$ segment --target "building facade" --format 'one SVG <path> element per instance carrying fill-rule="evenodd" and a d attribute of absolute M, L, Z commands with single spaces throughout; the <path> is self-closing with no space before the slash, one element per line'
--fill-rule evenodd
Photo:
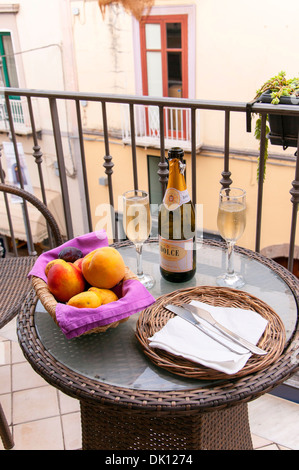
<path fill-rule="evenodd" d="M 104 15 L 96 0 L 22 0 L 9 4 L 0 2 L 0 45 L 2 85 L 29 89 L 134 96 L 167 97 L 175 99 L 210 100 L 229 102 L 247 102 L 253 99 L 258 88 L 270 77 L 284 69 L 291 78 L 299 73 L 294 58 L 297 29 L 295 13 L 299 8 L 295 0 L 291 1 L 293 14 L 282 16 L 278 14 L 280 2 L 252 2 L 242 5 L 236 0 L 225 2 L 218 0 L 156 0 L 148 15 L 139 21 L 116 2 L 107 6 Z M 196 138 L 197 204 L 202 205 L 202 229 L 208 234 L 217 233 L 216 217 L 223 160 L 225 131 L 223 112 L 200 109 L 196 117 Z M 295 149 L 270 146 L 264 190 L 262 248 L 277 247 L 276 255 L 288 245 L 291 216 L 290 191 L 295 170 Z M 248 195 L 248 223 L 240 244 L 249 248 L 254 248 L 257 189 L 257 160 L 259 144 L 252 133 L 246 131 L 246 115 L 233 113 L 230 125 L 230 169 L 234 185 L 245 188 Z M 101 226 L 103 216 L 101 204 L 109 202 L 107 179 L 103 165 L 105 150 L 101 104 L 95 101 L 82 99 L 80 103 L 91 208 L 94 229 Z M 162 192 L 157 173 L 160 156 L 159 137 L 159 114 L 156 106 L 135 106 L 135 134 L 137 153 L 139 187 L 149 190 L 152 204 L 161 203 Z M 66 100 L 60 102 L 59 113 L 67 180 L 72 200 L 75 235 L 87 231 L 76 117 L 73 103 Z M 131 168 L 131 131 L 128 105 L 111 103 L 107 108 L 111 154 L 113 164 L 113 190 L 117 209 L 120 194 L 134 186 Z M 58 218 L 63 222 L 59 176 L 49 103 L 37 98 L 33 103 L 36 126 L 39 132 L 39 144 L 42 154 L 46 188 L 52 194 Z M 182 108 L 171 107 L 164 112 L 165 134 L 165 149 L 177 145 L 185 149 L 187 168 L 187 184 L 191 187 L 191 137 L 190 112 Z M 17 138 L 21 144 L 32 189 L 38 192 L 38 176 L 32 148 L 31 130 L 26 99 L 11 97 Z M 0 125 L 3 165 L 8 175 L 4 143 L 10 141 L 4 102 L 1 106 Z"/>

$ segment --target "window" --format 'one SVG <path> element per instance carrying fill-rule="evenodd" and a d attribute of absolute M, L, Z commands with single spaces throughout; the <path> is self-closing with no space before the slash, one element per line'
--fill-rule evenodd
<path fill-rule="evenodd" d="M 11 36 L 9 32 L 0 32 L 0 86 L 18 88 L 19 86 L 15 61 Z M 24 117 L 21 99 L 19 96 L 9 96 L 14 124 L 24 124 Z M 8 120 L 8 114 L 4 98 L 0 105 L 0 128 L 4 127 L 5 130 L 7 127 L 6 121 Z"/>
<path fill-rule="evenodd" d="M 11 87 L 15 87 L 15 88 L 19 87 L 16 68 L 15 61 L 13 53 L 13 48 L 10 33 L 6 32 L 0 32 L 0 82 L 1 86 Z"/>
<path fill-rule="evenodd" d="M 155 204 L 158 206 L 161 204 L 163 197 L 161 184 L 159 180 L 158 173 L 159 166 L 158 165 L 160 161 L 160 157 L 151 155 L 147 155 L 148 167 L 149 190 L 150 205 Z M 157 215 L 158 211 L 156 209 L 154 215 Z"/>
<path fill-rule="evenodd" d="M 188 15 L 167 15 L 165 16 L 149 16 L 140 21 L 140 42 L 143 94 L 155 97 L 161 97 L 188 98 Z M 180 138 L 186 133 L 186 120 L 185 111 L 179 109 L 169 109 L 165 115 L 166 129 L 168 136 L 175 131 Z M 157 127 L 158 109 L 149 109 L 147 115 L 147 131 L 151 135 Z"/>
<path fill-rule="evenodd" d="M 140 35 L 141 41 L 143 92 L 146 95 L 159 97 L 164 96 L 188 97 L 188 64 L 187 60 L 188 56 L 187 47 L 187 15 L 180 15 L 176 16 L 156 17 L 148 17 L 144 20 L 140 22 L 141 33 Z"/>

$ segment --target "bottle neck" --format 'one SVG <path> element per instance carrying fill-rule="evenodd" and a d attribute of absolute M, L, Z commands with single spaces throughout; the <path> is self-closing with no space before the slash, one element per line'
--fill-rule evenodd
<path fill-rule="evenodd" d="M 179 158 L 174 158 L 170 160 L 169 161 L 169 175 L 168 184 L 167 188 L 174 188 L 180 191 L 183 191 L 187 189 L 184 175 L 185 165 Z"/>

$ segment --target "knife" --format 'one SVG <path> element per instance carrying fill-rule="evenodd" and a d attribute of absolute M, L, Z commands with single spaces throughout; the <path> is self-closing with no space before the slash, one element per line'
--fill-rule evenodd
<path fill-rule="evenodd" d="M 241 355 L 248 352 L 248 348 L 247 347 L 245 352 L 242 352 L 233 348 L 233 346 L 229 346 L 226 342 L 222 342 L 220 338 L 216 337 L 212 334 L 207 331 L 209 329 L 206 325 L 203 327 L 200 325 L 198 320 L 194 318 L 192 313 L 181 307 L 169 304 L 164 307 L 173 313 L 174 313 L 190 323 L 204 333 L 227 348 L 231 350 L 233 352 Z"/>
<path fill-rule="evenodd" d="M 264 350 L 251 343 L 225 327 L 216 321 L 213 317 L 208 311 L 190 304 L 183 303 L 182 306 L 194 315 L 204 320 L 216 328 L 226 336 L 237 343 L 245 347 L 250 351 L 255 354 L 260 355 L 264 355 L 268 352 Z"/>

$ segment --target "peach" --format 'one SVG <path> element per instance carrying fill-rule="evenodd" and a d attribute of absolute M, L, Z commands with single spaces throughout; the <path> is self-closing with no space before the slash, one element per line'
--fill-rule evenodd
<path fill-rule="evenodd" d="M 77 268 L 70 262 L 55 263 L 50 269 L 48 273 L 48 287 L 50 291 L 59 302 L 67 302 L 71 297 L 85 290 L 85 281 L 81 271 Z"/>
<path fill-rule="evenodd" d="M 79 308 L 96 308 L 100 306 L 101 304 L 101 299 L 96 293 L 87 291 L 85 291 L 76 295 L 69 299 L 67 303 L 67 305 L 73 306 Z"/>
<path fill-rule="evenodd" d="M 124 278 L 125 272 L 125 264 L 123 259 L 119 252 L 114 247 L 104 247 L 92 251 L 83 258 L 82 267 L 82 272 L 84 277 L 90 285 L 94 287 L 110 289 L 120 282 Z"/>
<path fill-rule="evenodd" d="M 102 304 L 103 305 L 118 300 L 118 298 L 117 296 L 112 290 L 108 289 L 101 289 L 96 287 L 92 287 L 87 290 L 95 293 L 100 297 Z"/>
<path fill-rule="evenodd" d="M 45 270 L 46 277 L 47 275 L 48 277 L 48 273 L 50 269 L 53 265 L 58 263 L 59 264 L 65 263 L 67 262 L 61 259 L 55 259 L 47 263 Z"/>
<path fill-rule="evenodd" d="M 82 266 L 83 258 L 80 258 L 76 260 L 73 264 L 77 267 L 82 271 Z"/>

